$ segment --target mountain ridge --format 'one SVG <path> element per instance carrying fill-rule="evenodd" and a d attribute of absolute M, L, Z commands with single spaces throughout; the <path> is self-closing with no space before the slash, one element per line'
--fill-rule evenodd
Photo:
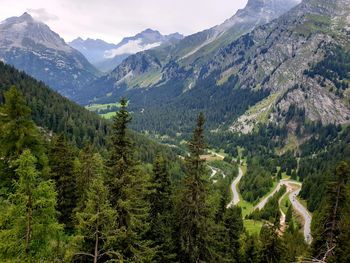
<path fill-rule="evenodd" d="M 146 50 L 166 44 L 170 44 L 182 39 L 183 35 L 176 33 L 166 35 L 162 35 L 159 31 L 148 28 L 133 36 L 124 38 L 117 44 L 108 43 L 100 39 L 93 40 L 89 38 L 85 40 L 78 38 L 69 43 L 69 45 L 78 50 L 86 56 L 91 63 L 101 70 L 105 72 L 111 71 L 121 63 L 127 57 L 138 52 Z"/>
<path fill-rule="evenodd" d="M 99 73 L 86 59 L 80 52 L 68 46 L 62 38 L 45 24 L 32 18 L 29 13 L 25 13 L 19 17 L 12 17 L 3 21 L 0 25 L 0 59 L 5 62 L 12 65 L 21 70 L 23 70 L 32 76 L 44 82 L 67 97 L 72 97 L 88 83 L 95 79 Z"/>
<path fill-rule="evenodd" d="M 245 8 L 237 12 L 234 16 L 227 20 L 222 24 L 186 37 L 174 45 L 171 46 L 161 47 L 138 53 L 125 60 L 115 69 L 109 74 L 99 79 L 89 87 L 87 93 L 81 98 L 76 98 L 79 102 L 87 103 L 87 94 L 96 92 L 90 98 L 105 96 L 116 90 L 126 87 L 129 89 L 136 88 L 148 88 L 160 86 L 167 82 L 177 72 L 186 72 L 187 82 L 183 90 L 189 90 L 194 86 L 197 80 L 199 72 L 199 68 L 219 50 L 227 44 L 230 43 L 242 35 L 249 32 L 254 28 L 261 23 L 264 24 L 266 19 L 276 18 L 283 13 L 287 11 L 298 3 L 298 1 L 292 0 L 285 1 L 283 0 L 250 0 Z M 277 7 L 271 10 L 262 7 L 262 4 L 267 4 L 267 7 Z M 283 5 L 276 5 L 281 2 L 286 3 Z M 142 65 L 142 67 L 135 65 L 137 64 Z M 229 29 L 224 29 L 230 25 Z M 267 13 L 271 15 L 266 16 Z"/>

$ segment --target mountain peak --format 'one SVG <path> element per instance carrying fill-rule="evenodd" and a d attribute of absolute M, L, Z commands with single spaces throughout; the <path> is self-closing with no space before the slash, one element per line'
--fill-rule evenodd
<path fill-rule="evenodd" d="M 140 33 L 142 34 L 143 33 L 159 33 L 159 31 L 158 30 L 154 30 L 150 28 L 148 28 L 144 30 Z"/>
<path fill-rule="evenodd" d="M 47 48 L 56 49 L 68 52 L 72 50 L 57 33 L 53 32 L 47 25 L 41 22 L 34 19 L 29 13 L 25 12 L 21 16 L 17 17 L 12 17 L 5 20 L 0 24 L 0 43 L 2 48 L 10 48 L 14 47 L 21 48 L 31 48 L 33 42 L 41 45 Z"/>
<path fill-rule="evenodd" d="M 29 13 L 25 12 L 19 17 L 21 20 L 31 21 L 35 20 L 33 18 Z"/>

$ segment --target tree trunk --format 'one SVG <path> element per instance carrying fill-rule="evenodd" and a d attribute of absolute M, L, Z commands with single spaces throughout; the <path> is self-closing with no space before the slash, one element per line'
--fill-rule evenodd
<path fill-rule="evenodd" d="M 26 230 L 25 247 L 25 252 L 27 257 L 30 251 L 29 245 L 31 237 L 32 229 L 32 197 L 30 194 L 29 197 L 27 205 L 27 223 Z"/>
<path fill-rule="evenodd" d="M 98 231 L 96 231 L 95 236 L 95 248 L 94 252 L 95 250 L 94 255 L 94 263 L 97 263 L 98 257 L 99 256 L 98 253 L 99 255 L 98 248 L 98 241 L 99 237 L 98 235 Z"/>

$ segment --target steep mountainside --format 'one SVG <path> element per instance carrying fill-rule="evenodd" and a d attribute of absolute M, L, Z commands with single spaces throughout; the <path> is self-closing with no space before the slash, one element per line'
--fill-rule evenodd
<path fill-rule="evenodd" d="M 184 92 L 194 87 L 198 79 L 201 67 L 206 63 L 225 46 L 256 27 L 266 23 L 279 16 L 289 10 L 298 3 L 298 0 L 249 0 L 247 5 L 243 10 L 239 10 L 234 16 L 227 20 L 222 24 L 209 29 L 187 37 L 175 44 L 152 49 L 148 51 L 138 53 L 125 59 L 118 67 L 109 74 L 101 78 L 92 84 L 88 91 L 83 94 L 79 94 L 75 99 L 82 103 L 87 103 L 94 98 L 99 98 L 102 100 L 115 99 L 122 89 L 158 87 L 178 79 L 187 79 L 181 88 Z"/>
<path fill-rule="evenodd" d="M 12 65 L 19 69 L 23 70 L 27 73 L 36 78 L 43 81 L 62 94 L 69 97 L 73 96 L 87 84 L 96 78 L 98 72 L 86 59 L 81 53 L 67 45 L 59 35 L 54 32 L 46 25 L 33 19 L 28 13 L 24 13 L 21 17 L 11 17 L 0 23 L 0 60 Z"/>
<path fill-rule="evenodd" d="M 133 54 L 156 47 L 167 44 L 175 43 L 183 38 L 182 34 L 176 33 L 164 36 L 157 31 L 151 29 L 147 29 L 133 36 L 124 38 L 119 44 L 110 44 L 98 39 L 96 40 L 91 39 L 83 40 L 79 38 L 69 43 L 72 47 L 78 50 L 87 57 L 92 64 L 102 71 L 107 72 L 112 70 L 120 64 L 124 59 Z"/>
<path fill-rule="evenodd" d="M 141 92 L 124 86 L 118 90 L 119 94 L 129 96 L 135 112 L 140 112 L 137 117 L 137 128 L 152 131 L 170 133 L 185 131 L 187 125 L 199 111 L 204 111 L 208 119 L 208 124 L 213 131 L 228 130 L 249 133 L 260 123 L 272 123 L 288 124 L 290 131 L 295 131 L 298 126 L 295 121 L 299 115 L 301 121 L 320 121 L 324 124 L 344 124 L 350 122 L 350 110 L 349 74 L 343 71 L 349 67 L 350 4 L 349 0 L 339 0 L 331 2 L 323 0 L 304 0 L 302 3 L 284 15 L 268 24 L 263 25 L 227 45 L 194 73 L 191 68 L 182 67 L 174 63 L 170 66 L 172 77 L 167 83 L 155 88 L 145 89 Z M 145 64 L 152 64 L 154 68 L 161 67 L 160 63 L 144 53 Z M 188 80 L 193 78 L 193 75 L 197 75 L 196 81 L 188 89 Z M 167 123 L 161 129 L 159 123 Z"/>

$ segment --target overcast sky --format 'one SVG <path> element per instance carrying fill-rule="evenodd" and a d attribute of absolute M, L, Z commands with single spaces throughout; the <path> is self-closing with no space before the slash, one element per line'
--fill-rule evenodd
<path fill-rule="evenodd" d="M 107 41 L 117 43 L 124 37 L 133 35 L 147 28 L 157 29 L 164 34 L 169 34 L 175 32 L 179 32 L 186 35 L 200 31 L 221 23 L 226 19 L 230 17 L 239 9 L 244 7 L 248 0 L 0 0 L 0 21 L 12 16 L 19 16 L 26 11 L 38 19 L 49 25 L 51 29 L 60 34 L 67 42 L 79 36 L 85 38 L 100 38 Z"/>

